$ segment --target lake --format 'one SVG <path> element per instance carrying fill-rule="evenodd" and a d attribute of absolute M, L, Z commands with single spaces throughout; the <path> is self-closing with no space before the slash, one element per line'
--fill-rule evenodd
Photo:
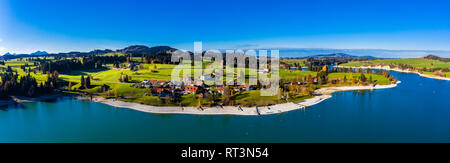
<path fill-rule="evenodd" d="M 228 116 L 184 115 L 168 115 L 150 114 L 122 108 L 117 108 L 102 104 L 79 100 L 68 97 L 62 97 L 52 101 L 18 104 L 0 108 L 0 142 L 450 142 L 450 81 L 443 81 L 421 77 L 416 74 L 390 72 L 399 80 L 403 82 L 395 88 L 370 91 L 361 91 L 357 93 L 353 91 L 333 93 L 333 97 L 321 103 L 306 109 L 273 115 L 263 116 Z"/>

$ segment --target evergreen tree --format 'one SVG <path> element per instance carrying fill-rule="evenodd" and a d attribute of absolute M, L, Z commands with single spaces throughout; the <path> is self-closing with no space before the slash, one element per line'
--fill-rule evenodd
<path fill-rule="evenodd" d="M 361 73 L 361 74 L 360 78 L 361 82 L 366 82 L 367 80 L 366 75 L 365 77 L 364 73 Z"/>
<path fill-rule="evenodd" d="M 81 84 L 80 89 L 84 89 L 85 87 L 85 79 L 83 74 L 81 77 L 80 84 L 80 86 Z"/>
<path fill-rule="evenodd" d="M 72 88 L 72 84 L 70 80 L 69 82 L 68 89 L 69 91 L 73 90 L 70 88 Z"/>
<path fill-rule="evenodd" d="M 91 83 L 89 75 L 85 80 L 86 80 L 85 85 L 86 89 L 90 88 L 91 87 Z"/>

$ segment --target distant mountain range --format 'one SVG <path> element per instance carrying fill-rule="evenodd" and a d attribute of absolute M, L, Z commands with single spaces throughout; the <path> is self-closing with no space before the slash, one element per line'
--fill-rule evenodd
<path fill-rule="evenodd" d="M 37 51 L 33 53 L 29 54 L 15 54 L 7 53 L 0 57 L 0 59 L 5 60 L 25 57 L 34 56 L 52 56 L 71 57 L 75 57 L 95 55 L 99 55 L 116 52 L 126 54 L 130 54 L 134 56 L 140 56 L 143 54 L 160 55 L 164 55 L 166 58 L 165 54 L 178 50 L 169 46 L 160 46 L 150 47 L 142 45 L 132 45 L 134 46 L 129 46 L 123 49 L 112 50 L 108 49 L 102 50 L 95 50 L 88 52 L 80 52 L 76 51 L 64 53 L 54 53 L 52 54 L 45 51 Z M 295 51 L 291 50 L 284 50 L 280 52 L 282 52 L 287 54 L 287 58 L 314 58 L 325 59 L 329 58 L 342 59 L 379 59 L 378 57 L 370 56 L 369 55 L 363 56 L 358 56 L 352 55 L 342 52 L 337 52 L 326 54 L 327 51 L 321 50 L 323 51 L 311 50 L 306 53 L 314 54 L 315 53 L 320 55 L 305 55 L 305 53 L 299 53 L 300 50 Z M 430 55 L 424 58 L 430 59 L 434 59 L 448 61 L 448 58 L 438 58 L 440 57 Z M 356 51 L 352 53 L 360 54 Z M 326 53 L 321 55 L 319 52 Z M 292 54 L 298 54 L 296 56 Z M 365 53 L 360 52 L 364 55 Z M 293 56 L 289 57 L 288 56 Z"/>
<path fill-rule="evenodd" d="M 12 54 L 8 52 L 9 53 L 3 54 L 6 55 L 14 55 L 18 56 L 23 55 L 45 55 L 49 54 L 45 51 L 36 51 L 36 52 L 28 54 L 18 54 L 14 53 Z"/>
<path fill-rule="evenodd" d="M 358 58 L 365 59 L 374 59 L 377 57 L 369 56 L 356 56 L 343 53 L 334 53 L 332 54 L 324 54 L 316 55 L 305 57 L 303 58 L 311 58 L 326 59 L 330 58 L 343 59 L 354 59 Z"/>
<path fill-rule="evenodd" d="M 45 55 L 49 54 L 45 51 L 36 51 L 36 52 L 29 54 L 32 55 Z"/>
<path fill-rule="evenodd" d="M 289 57 L 295 58 L 311 56 L 319 54 L 329 54 L 342 53 L 354 55 L 359 56 L 372 56 L 378 58 L 420 58 L 427 55 L 431 54 L 439 56 L 443 58 L 450 58 L 450 51 L 440 50 L 400 50 L 378 49 L 339 49 L 317 48 L 291 48 L 293 49 L 285 48 L 279 48 L 279 53 L 280 57 L 290 58 Z"/>

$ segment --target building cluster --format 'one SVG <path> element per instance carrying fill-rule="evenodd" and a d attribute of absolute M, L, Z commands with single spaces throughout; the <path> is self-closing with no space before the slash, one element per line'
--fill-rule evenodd
<path fill-rule="evenodd" d="M 182 81 L 176 81 L 170 80 L 172 81 L 156 80 L 143 80 L 142 82 L 134 84 L 134 87 L 141 88 L 145 88 L 150 90 L 152 96 L 161 96 L 161 97 L 174 95 L 175 94 L 183 94 L 185 95 L 190 94 L 194 94 L 213 93 L 213 87 L 205 84 L 204 80 L 212 80 L 212 78 L 204 76 L 200 76 L 199 80 L 195 81 L 190 78 L 185 77 Z M 249 91 L 254 89 L 253 86 L 247 83 L 242 84 L 235 82 L 236 83 L 228 88 L 232 89 L 234 92 Z M 224 94 L 224 85 L 213 85 L 218 94 Z"/>

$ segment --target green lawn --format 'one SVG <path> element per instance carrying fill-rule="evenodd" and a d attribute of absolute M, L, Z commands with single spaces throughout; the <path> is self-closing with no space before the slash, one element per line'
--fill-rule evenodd
<path fill-rule="evenodd" d="M 280 63 L 285 63 L 283 64 L 294 65 L 294 63 L 296 63 L 303 67 L 305 66 L 305 63 L 306 59 L 280 59 Z"/>
<path fill-rule="evenodd" d="M 102 55 L 105 56 L 123 56 L 126 54 L 115 52 L 111 52 L 113 53 L 109 53 Z"/>
<path fill-rule="evenodd" d="M 280 75 L 281 79 L 283 79 L 290 80 L 295 79 L 299 80 L 309 75 L 313 76 L 313 77 L 317 75 L 317 72 L 309 71 L 303 71 L 299 70 L 289 71 L 284 69 L 280 69 Z"/>
<path fill-rule="evenodd" d="M 368 80 L 372 75 L 372 80 L 377 82 L 377 84 L 382 85 L 388 85 L 392 83 L 391 81 L 384 76 L 383 75 L 369 74 L 364 74 Z M 328 76 L 329 79 L 341 79 L 339 80 L 343 81 L 345 75 L 347 79 L 347 82 L 342 84 L 345 85 L 352 85 L 351 83 L 352 79 L 350 77 L 350 73 L 330 73 Z M 356 78 L 358 78 L 362 75 L 359 73 L 353 73 L 353 77 Z"/>
<path fill-rule="evenodd" d="M 450 62 L 444 62 L 436 60 L 432 60 L 420 58 L 409 58 L 405 59 L 383 59 L 379 60 L 361 61 L 351 62 L 340 65 L 342 66 L 346 66 L 355 67 L 366 66 L 382 64 L 388 65 L 391 64 L 406 64 L 419 68 L 449 68 L 450 66 Z"/>
<path fill-rule="evenodd" d="M 168 101 L 167 102 L 165 98 L 161 98 L 157 96 L 139 96 L 128 98 L 122 98 L 118 100 L 129 102 L 139 103 L 142 104 L 156 106 L 198 106 L 199 104 L 199 100 L 198 95 L 194 95 L 190 94 L 182 96 L 181 101 L 180 103 L 175 103 Z M 201 99 L 201 101 L 200 105 L 204 107 L 208 106 L 212 103 L 206 99 Z"/>
<path fill-rule="evenodd" d="M 239 93 L 233 96 L 236 105 L 249 106 L 265 106 L 275 104 L 290 102 L 299 103 L 299 102 L 303 102 L 305 99 L 312 98 L 312 96 L 305 96 L 300 94 L 296 95 L 290 94 L 290 96 L 289 100 L 282 99 L 280 100 L 278 99 L 278 95 L 274 96 L 261 96 L 260 94 L 260 90 L 253 90 L 251 91 L 247 91 Z"/>
<path fill-rule="evenodd" d="M 242 92 L 238 94 L 234 95 L 233 99 L 235 100 L 235 104 L 239 105 L 250 106 L 258 106 L 265 105 L 274 104 L 278 103 L 278 96 L 260 96 L 260 91 L 258 90 L 254 90 L 252 91 L 248 91 Z"/>
<path fill-rule="evenodd" d="M 379 60 L 363 61 L 351 62 L 339 65 L 342 66 L 356 67 L 365 66 L 374 66 L 382 64 L 387 65 L 392 64 L 396 65 L 397 64 L 407 64 L 414 67 L 419 68 L 450 68 L 450 62 L 446 62 L 435 60 L 426 59 L 420 58 L 410 58 L 406 59 L 385 59 Z M 424 74 L 435 75 L 437 75 L 433 72 L 423 72 Z M 448 79 L 450 76 L 450 72 L 444 72 L 444 73 Z"/>
<path fill-rule="evenodd" d="M 176 65 L 169 65 L 155 64 L 157 67 L 156 72 L 152 72 L 149 67 L 153 68 L 154 65 L 144 65 L 145 69 L 136 71 L 133 71 L 125 69 L 113 69 L 105 71 L 102 72 L 95 76 L 94 79 L 95 80 L 111 82 L 115 82 L 114 83 L 118 82 L 122 72 L 123 75 L 127 75 L 131 76 L 132 80 L 134 81 L 153 80 L 163 80 L 167 81 L 171 79 L 171 75 L 172 71 L 175 66 Z"/>

